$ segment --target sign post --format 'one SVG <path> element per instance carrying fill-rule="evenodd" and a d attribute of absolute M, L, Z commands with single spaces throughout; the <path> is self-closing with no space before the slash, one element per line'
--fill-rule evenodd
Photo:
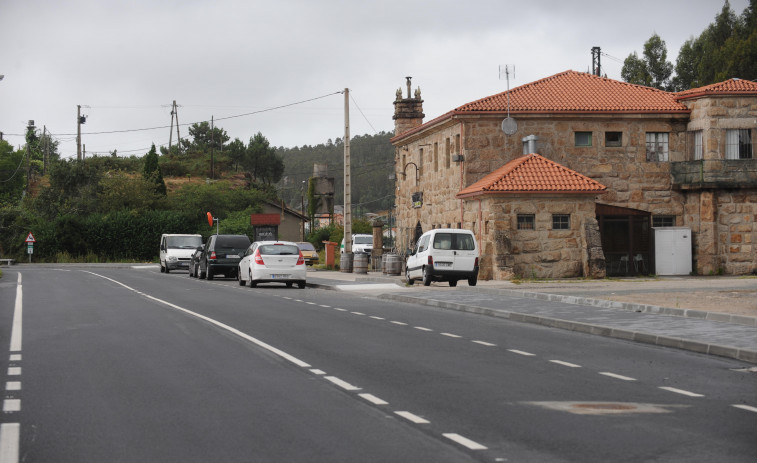
<path fill-rule="evenodd" d="M 27 245 L 27 253 L 29 256 L 29 263 L 31 263 L 31 257 L 33 253 L 33 246 L 36 241 L 32 233 L 30 232 L 27 237 L 25 241 Z"/>

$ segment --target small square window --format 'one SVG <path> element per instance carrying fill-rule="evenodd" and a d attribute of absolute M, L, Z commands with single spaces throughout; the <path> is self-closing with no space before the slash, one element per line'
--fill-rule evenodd
<path fill-rule="evenodd" d="M 552 228 L 555 230 L 565 230 L 570 229 L 570 214 L 552 214 Z"/>
<path fill-rule="evenodd" d="M 575 132 L 575 146 L 588 147 L 592 146 L 592 132 Z"/>
<path fill-rule="evenodd" d="M 535 230 L 535 216 L 532 214 L 518 214 L 517 219 L 517 230 Z"/>
<path fill-rule="evenodd" d="M 622 132 L 605 132 L 605 147 L 622 147 Z"/>
<path fill-rule="evenodd" d="M 652 227 L 671 227 L 675 226 L 675 216 L 669 216 L 657 215 L 652 217 Z"/>

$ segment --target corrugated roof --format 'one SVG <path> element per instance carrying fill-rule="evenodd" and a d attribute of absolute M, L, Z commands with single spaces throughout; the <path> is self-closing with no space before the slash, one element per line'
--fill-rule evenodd
<path fill-rule="evenodd" d="M 460 106 L 453 112 L 496 112 L 507 111 L 509 94 L 510 112 L 523 113 L 535 112 L 554 113 L 566 112 L 619 113 L 688 113 L 688 108 L 676 100 L 675 94 L 652 88 L 636 85 L 588 74 L 569 70 L 525 85 Z"/>
<path fill-rule="evenodd" d="M 460 198 L 489 194 L 510 193 L 602 193 L 606 190 L 606 186 L 559 164 L 545 158 L 537 154 L 533 153 L 512 160 L 483 178 L 460 191 L 455 197 Z"/>
<path fill-rule="evenodd" d="M 757 83 L 751 81 L 733 78 L 726 81 L 713 84 L 683 91 L 676 94 L 676 100 L 681 100 L 703 96 L 718 95 L 757 95 Z"/>

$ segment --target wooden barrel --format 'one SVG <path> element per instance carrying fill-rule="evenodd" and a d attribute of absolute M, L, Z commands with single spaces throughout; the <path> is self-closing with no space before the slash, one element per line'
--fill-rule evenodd
<path fill-rule="evenodd" d="M 340 258 L 340 271 L 344 273 L 353 273 L 353 253 L 341 253 Z"/>
<path fill-rule="evenodd" d="M 368 274 L 368 254 L 354 254 L 354 273 L 359 274 Z"/>
<path fill-rule="evenodd" d="M 385 273 L 389 275 L 401 275 L 401 266 L 402 268 L 400 256 L 396 254 L 391 253 L 386 255 L 385 266 Z"/>

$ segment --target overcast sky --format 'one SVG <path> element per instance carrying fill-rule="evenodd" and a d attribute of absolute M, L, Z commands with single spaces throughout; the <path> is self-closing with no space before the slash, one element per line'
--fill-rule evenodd
<path fill-rule="evenodd" d="M 566 70 L 591 71 L 591 47 L 601 46 L 603 73 L 619 81 L 623 60 L 635 50 L 641 57 L 644 43 L 655 31 L 667 44 L 668 58 L 673 64 L 683 42 L 702 33 L 721 9 L 725 0 L 552 1 L 468 0 L 389 0 L 377 1 L 345 0 L 208 0 L 0 0 L 0 90 L 0 130 L 12 145 L 21 146 L 28 119 L 52 132 L 64 157 L 76 156 L 76 106 L 88 117 L 81 137 L 88 153 L 107 154 L 116 148 L 120 155 L 144 155 L 152 143 L 168 146 L 171 102 L 177 100 L 181 137 L 187 137 L 189 124 L 215 118 L 218 126 L 245 142 L 259 131 L 275 146 L 314 145 L 344 136 L 344 88 L 350 88 L 350 123 L 352 136 L 393 130 L 393 102 L 397 88 L 405 88 L 405 76 L 412 76 L 413 89 L 420 86 L 427 121 L 463 104 L 507 89 L 507 82 L 499 77 L 499 66 L 507 64 L 516 67 L 510 89 Z M 749 1 L 729 0 L 733 10 L 740 15 Z"/>

